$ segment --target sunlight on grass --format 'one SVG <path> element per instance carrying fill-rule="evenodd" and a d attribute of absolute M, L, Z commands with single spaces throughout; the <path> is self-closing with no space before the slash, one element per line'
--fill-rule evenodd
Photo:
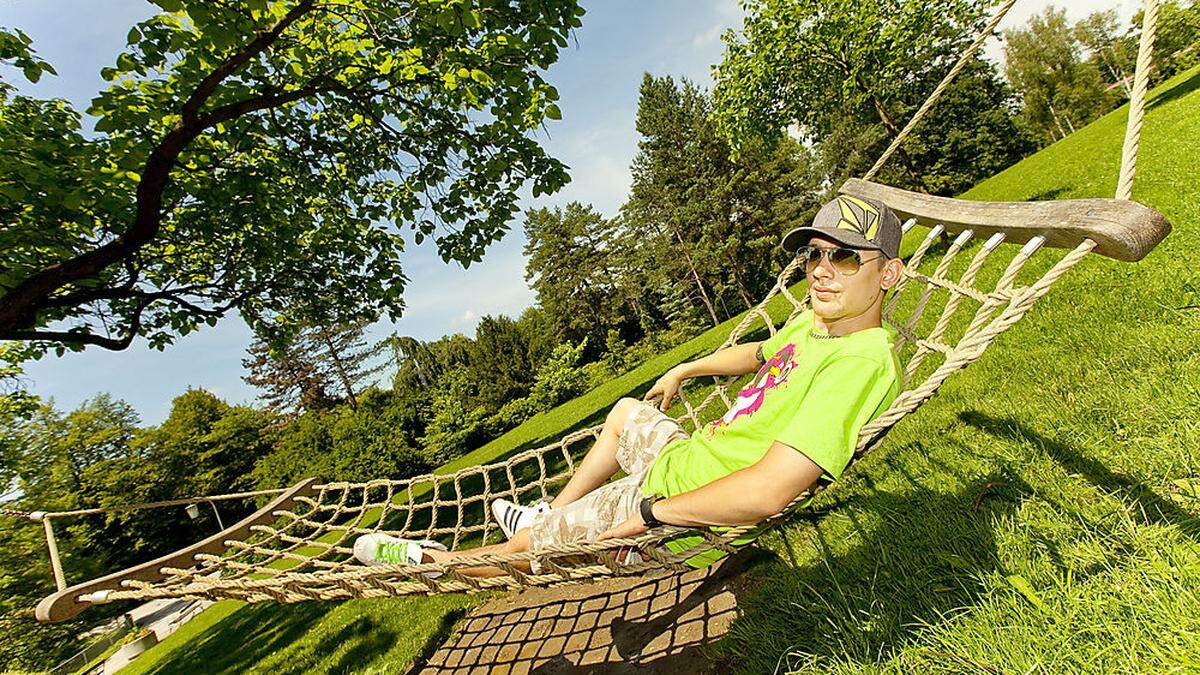
<path fill-rule="evenodd" d="M 761 540 L 776 558 L 749 571 L 760 590 L 741 602 L 741 615 L 717 649 L 735 671 L 771 672 L 779 665 L 802 672 L 1156 672 L 1200 669 L 1200 487 L 1194 484 L 1200 472 L 1200 280 L 1200 180 L 1194 166 L 1200 151 L 1200 70 L 1192 70 L 1157 89 L 1144 128 L 1135 197 L 1165 213 L 1176 229 L 1144 262 L 1134 265 L 1093 257 L 1068 274 L 1029 316 L 998 341 L 968 374 L 952 379 L 922 411 L 901 423 L 877 452 L 852 468 L 845 484 L 820 496 L 813 507 L 829 512 L 814 522 L 794 524 Z M 129 672 L 217 670 L 337 672 L 367 668 L 402 672 L 445 638 L 459 617 L 483 598 L 459 596 L 250 607 L 222 601 L 141 658 Z M 969 191 L 967 198 L 1009 200 L 1112 196 L 1126 117 L 1124 107 Z M 574 400 L 535 417 L 486 446 L 439 469 L 444 474 L 554 440 L 571 429 L 597 422 L 618 397 L 641 394 L 666 368 L 717 348 L 737 321 L 729 322 Z M 791 308 L 782 299 L 770 308 L 777 319 Z"/>

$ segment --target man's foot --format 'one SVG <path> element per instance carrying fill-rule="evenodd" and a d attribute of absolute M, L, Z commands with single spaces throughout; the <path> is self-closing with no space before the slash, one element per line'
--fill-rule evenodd
<path fill-rule="evenodd" d="M 355 540 L 353 548 L 354 557 L 360 562 L 369 566 L 400 564 L 418 564 L 422 562 L 425 548 L 445 551 L 446 547 L 437 541 L 406 539 L 380 533 L 374 533 L 360 536 Z M 427 573 L 432 576 L 438 573 Z"/>
<path fill-rule="evenodd" d="M 542 501 L 537 502 L 534 506 L 522 506 L 506 499 L 495 499 L 491 505 L 493 517 L 500 528 L 506 539 L 511 539 L 515 532 L 531 526 L 534 518 L 538 513 L 551 511 L 549 503 Z"/>

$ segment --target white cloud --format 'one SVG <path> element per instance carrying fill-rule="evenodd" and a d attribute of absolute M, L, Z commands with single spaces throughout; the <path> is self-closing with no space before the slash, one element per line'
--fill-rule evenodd
<path fill-rule="evenodd" d="M 726 22 L 719 22 L 708 29 L 695 35 L 692 40 L 693 47 L 703 47 L 713 43 L 718 39 L 727 26 Z"/>
<path fill-rule="evenodd" d="M 613 216 L 627 198 L 632 181 L 629 164 L 636 152 L 638 137 L 635 127 L 636 110 L 622 106 L 606 112 L 602 121 L 574 133 L 567 142 L 553 145 L 549 151 L 568 165 L 571 182 L 553 196 L 522 200 L 525 207 L 560 206 L 572 201 L 590 204 L 607 216 Z"/>

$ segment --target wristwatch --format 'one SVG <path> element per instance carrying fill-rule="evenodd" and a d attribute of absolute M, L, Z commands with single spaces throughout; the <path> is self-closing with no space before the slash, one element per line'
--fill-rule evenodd
<path fill-rule="evenodd" d="M 666 524 L 654 517 L 652 510 L 653 505 L 662 499 L 657 495 L 652 495 L 643 498 L 639 505 L 639 513 L 645 525 L 649 528 L 659 527 Z"/>

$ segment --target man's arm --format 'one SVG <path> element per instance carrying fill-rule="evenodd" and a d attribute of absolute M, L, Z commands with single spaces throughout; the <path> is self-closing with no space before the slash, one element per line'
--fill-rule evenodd
<path fill-rule="evenodd" d="M 762 342 L 750 342 L 731 346 L 690 362 L 675 366 L 685 378 L 689 378 L 710 375 L 740 375 L 758 370 L 762 362 L 757 355 Z"/>
<path fill-rule="evenodd" d="M 722 477 L 694 490 L 657 502 L 653 509 L 654 516 L 665 523 L 684 526 L 705 526 L 753 524 L 779 512 L 821 477 L 824 469 L 795 449 L 776 440 L 761 460 L 750 466 Z"/>
<path fill-rule="evenodd" d="M 696 360 L 675 366 L 660 378 L 644 396 L 645 400 L 661 398 L 660 409 L 665 410 L 669 407 L 671 402 L 678 394 L 679 387 L 684 380 L 705 375 L 740 375 L 758 370 L 761 364 L 761 342 L 751 342 L 731 346 Z"/>
<path fill-rule="evenodd" d="M 683 526 L 708 526 L 754 524 L 779 512 L 819 479 L 823 472 L 821 467 L 793 447 L 775 441 L 764 457 L 753 465 L 727 475 L 697 489 L 654 503 L 653 515 L 664 523 Z M 602 534 L 599 539 L 636 536 L 648 530 L 638 512 L 627 520 Z"/>

